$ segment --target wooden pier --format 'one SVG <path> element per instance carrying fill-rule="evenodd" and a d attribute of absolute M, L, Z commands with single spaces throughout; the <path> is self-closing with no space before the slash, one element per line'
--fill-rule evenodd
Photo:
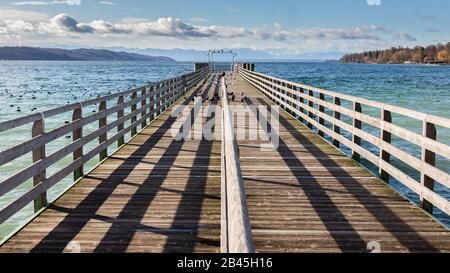
<path fill-rule="evenodd" d="M 282 80 L 253 72 L 254 66 L 245 64 L 222 79 L 204 67 L 190 74 L 122 93 L 0 124 L 0 132 L 33 122 L 34 139 L 0 153 L 0 166 L 31 151 L 35 162 L 22 172 L 0 183 L 0 195 L 4 195 L 28 179 L 34 177 L 34 187 L 0 211 L 0 223 L 4 222 L 28 204 L 34 202 L 36 217 L 5 241 L 0 252 L 38 252 L 161 253 L 278 252 L 311 253 L 326 252 L 450 252 L 450 231 L 426 212 L 436 207 L 448 215 L 450 211 L 449 200 L 434 192 L 434 182 L 449 187 L 449 174 L 435 166 L 436 155 L 450 159 L 450 147 L 436 140 L 436 127 L 450 128 L 450 120 Z M 240 126 L 233 126 L 231 111 L 233 107 L 248 107 L 250 115 L 257 117 L 257 123 L 268 123 L 278 142 L 277 147 L 262 148 L 261 144 L 269 144 L 270 140 L 255 140 L 236 138 L 240 133 L 261 132 L 260 128 L 248 119 Z M 173 130 L 189 124 L 191 135 L 202 134 L 201 127 L 196 126 L 198 119 L 201 125 L 214 122 L 215 139 L 174 139 Z M 46 204 L 46 191 L 72 172 L 75 176 L 76 184 L 52 204 Z M 422 197 L 422 208 L 406 200 L 385 183 L 391 175 Z M 392 123 L 392 115 L 398 113 L 424 121 L 424 135 L 413 133 Z M 73 110 L 74 122 L 52 132 L 45 132 L 44 118 Z M 72 131 L 74 143 L 51 155 L 45 155 L 45 144 Z M 417 158 L 396 147 L 391 140 L 394 135 L 423 148 L 423 158 Z M 417 181 L 390 164 L 391 157 L 400 158 L 422 174 L 421 181 Z M 74 161 L 66 169 L 50 177 L 46 176 L 45 169 L 72 152 Z M 277 122 L 273 117 L 261 118 L 257 109 L 262 105 L 270 109 L 281 106 Z M 127 132 L 134 137 L 111 155 L 105 154 L 105 148 L 116 142 L 122 143 Z M 103 162 L 86 174 L 82 164 L 97 154 Z M 195 103 L 209 109 L 222 105 L 222 109 L 207 117 L 195 111 Z M 380 175 L 372 174 L 358 162 L 362 157 L 380 168 Z M 100 112 L 84 118 L 80 113 L 83 107 L 98 103 Z M 366 106 L 380 108 L 383 114 L 380 120 L 363 112 Z M 81 128 L 91 122 L 99 122 L 99 130 L 84 136 Z M 179 105 L 190 106 L 190 115 L 172 115 L 172 110 Z M 362 141 L 367 141 L 380 148 L 380 154 L 376 155 L 363 148 Z M 99 146 L 92 151 L 83 151 L 83 144 L 98 138 Z M 378 137 L 363 130 L 364 123 L 381 129 Z M 343 144 L 353 150 L 353 158 L 347 156 L 339 149 Z M 352 101 L 353 109 L 342 107 L 343 100 Z M 104 121 L 108 115 L 115 115 L 118 120 L 111 123 Z M 344 115 L 353 117 L 352 125 L 341 120 Z M 237 96 L 235 101 L 224 100 L 229 92 Z M 342 135 L 344 130 L 353 134 L 351 141 Z M 105 135 L 114 128 L 118 128 L 115 136 Z M 125 128 L 124 123 L 129 118 L 132 124 Z M 107 102 L 113 100 L 115 104 L 108 109 Z M 213 99 L 215 94 L 221 94 L 221 100 Z"/>

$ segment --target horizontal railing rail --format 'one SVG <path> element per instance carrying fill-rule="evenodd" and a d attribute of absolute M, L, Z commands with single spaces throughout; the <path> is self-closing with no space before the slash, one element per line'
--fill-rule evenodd
<path fill-rule="evenodd" d="M 422 208 L 431 213 L 434 206 L 450 216 L 450 201 L 434 191 L 435 181 L 450 189 L 450 174 L 436 166 L 436 155 L 440 155 L 446 159 L 450 159 L 450 148 L 447 144 L 437 141 L 437 127 L 450 128 L 450 120 L 448 119 L 374 101 L 330 91 L 261 74 L 238 67 L 239 74 L 273 101 L 277 103 L 289 112 L 295 115 L 311 129 L 316 128 L 322 137 L 326 135 L 332 139 L 333 145 L 339 148 L 341 143 L 352 150 L 352 157 L 358 161 L 364 158 L 379 168 L 380 177 L 387 181 L 391 176 L 420 196 Z M 393 114 L 399 115 L 417 120 L 423 124 L 423 134 L 416 133 L 392 123 Z M 392 135 L 421 148 L 421 159 L 395 146 Z M 391 163 L 391 156 L 408 165 L 421 174 L 420 183 Z M 381 119 L 362 112 L 364 107 L 371 107 L 380 111 Z M 364 123 L 380 130 L 380 138 L 362 129 Z M 362 141 L 366 141 L 380 150 L 379 155 L 376 155 L 362 146 Z M 342 106 L 344 100 L 353 104 L 352 110 Z M 352 120 L 352 124 L 343 121 L 341 116 L 347 116 Z M 344 136 L 343 130 L 353 136 L 351 140 Z M 327 101 L 326 96 L 331 97 L 333 101 Z M 331 129 L 327 127 L 325 122 L 331 125 Z"/>
<path fill-rule="evenodd" d="M 254 249 L 250 222 L 248 213 L 246 197 L 240 165 L 239 151 L 237 142 L 234 135 L 232 118 L 233 117 L 228 104 L 227 88 L 223 77 L 221 83 L 223 107 L 222 120 L 222 172 L 221 176 L 222 184 L 222 212 L 221 251 L 224 253 L 254 253 Z"/>
<path fill-rule="evenodd" d="M 173 104 L 188 90 L 192 88 L 208 74 L 208 67 L 198 71 L 123 92 L 69 105 L 39 113 L 0 123 L 0 132 L 5 132 L 26 125 L 32 125 L 32 139 L 19 144 L 0 152 L 0 167 L 32 152 L 33 163 L 0 182 L 0 197 L 9 193 L 30 179 L 33 178 L 33 186 L 22 195 L 12 201 L 0 210 L 0 224 L 6 221 L 34 200 L 34 211 L 38 212 L 47 206 L 47 191 L 56 184 L 73 173 L 75 181 L 84 176 L 84 165 L 98 155 L 100 161 L 107 159 L 107 148 L 116 143 L 119 147 L 125 144 L 125 135 L 131 132 L 131 137 L 136 136 L 138 127 L 142 129 L 151 121 Z M 46 133 L 45 126 L 46 119 L 67 113 L 72 114 L 72 121 Z M 72 134 L 72 143 L 63 147 L 49 155 L 46 154 L 46 147 L 52 142 L 69 134 Z M 72 154 L 74 160 L 69 164 L 48 178 L 45 171 L 59 161 Z M 98 129 L 83 136 L 83 129 L 98 121 Z M 83 109 L 98 105 L 98 110 L 93 114 L 84 116 Z M 85 146 L 98 138 L 98 145 L 88 152 L 84 151 Z M 117 128 L 117 132 L 112 136 L 108 136 L 108 132 Z M 115 120 L 109 123 L 107 118 L 115 114 Z M 108 103 L 112 102 L 114 106 L 108 109 Z M 125 126 L 129 121 L 130 125 Z M 128 109 L 129 113 L 125 114 Z"/>

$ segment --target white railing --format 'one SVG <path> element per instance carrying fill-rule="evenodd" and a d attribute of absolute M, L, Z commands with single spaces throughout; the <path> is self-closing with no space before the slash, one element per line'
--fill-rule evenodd
<path fill-rule="evenodd" d="M 269 76 L 239 67 L 238 71 L 242 77 L 276 103 L 280 105 L 286 110 L 295 115 L 311 129 L 316 128 L 321 136 L 329 136 L 336 147 L 342 144 L 351 149 L 353 158 L 358 161 L 364 158 L 379 168 L 380 177 L 387 181 L 391 176 L 420 196 L 423 209 L 431 213 L 434 206 L 450 216 L 450 201 L 434 191 L 434 181 L 438 182 L 445 187 L 450 188 L 450 174 L 436 166 L 436 155 L 440 155 L 447 160 L 450 159 L 450 148 L 447 144 L 437 141 L 437 127 L 450 128 L 450 120 L 448 119 L 374 101 L 330 91 Z M 423 134 L 418 134 L 392 123 L 393 114 L 415 119 L 423 124 Z M 403 150 L 392 141 L 392 136 L 408 142 L 421 148 L 423 155 L 419 158 Z M 408 174 L 391 164 L 392 156 L 421 173 L 421 178 L 418 182 Z M 361 144 L 363 140 L 380 149 L 379 156 L 366 149 Z M 364 123 L 380 130 L 380 136 L 376 136 L 362 129 Z M 380 119 L 362 112 L 364 107 L 375 109 L 382 115 Z M 344 101 L 354 104 L 352 109 L 341 106 Z M 343 121 L 341 116 L 347 116 L 352 120 L 352 124 Z M 353 136 L 351 140 L 345 137 L 342 131 L 346 131 Z M 327 127 L 325 123 L 331 124 L 331 129 Z M 332 98 L 327 101 L 326 97 Z"/>
<path fill-rule="evenodd" d="M 254 249 L 250 222 L 247 207 L 246 197 L 243 180 L 240 167 L 239 151 L 237 142 L 234 135 L 232 118 L 233 117 L 228 104 L 227 88 L 224 77 L 221 80 L 221 89 L 223 105 L 222 122 L 222 170 L 221 174 L 222 186 L 222 214 L 221 249 L 222 253 L 254 253 Z"/>

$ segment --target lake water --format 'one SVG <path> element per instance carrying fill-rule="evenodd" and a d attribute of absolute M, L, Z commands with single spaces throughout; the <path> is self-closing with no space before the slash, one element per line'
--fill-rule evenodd
<path fill-rule="evenodd" d="M 16 62 L 0 61 L 0 122 L 21 116 L 108 94 L 193 71 L 193 63 L 106 62 Z M 361 65 L 330 63 L 256 63 L 257 71 L 282 78 L 352 95 L 400 106 L 444 117 L 450 118 L 450 67 L 387 65 Z M 30 138 L 30 128 L 25 126 L 13 132 L 0 133 L 0 151 Z M 0 238 L 5 236 L 29 218 L 32 214 L 32 207 L 27 207 L 0 227 Z M 26 155 L 13 162 L 0 167 L 0 182 L 30 164 L 30 155 Z M 30 188 L 31 180 L 22 186 L 0 198 L 0 209 Z M 49 191 L 50 202 L 73 183 L 72 177 L 68 177 Z M 422 129 L 421 124 L 402 117 L 394 117 L 394 122 L 420 134 Z M 418 202 L 419 197 L 395 181 L 390 184 L 397 190 L 414 202 Z M 69 116 L 46 120 L 47 131 L 63 125 L 65 120 L 71 120 Z M 70 137 L 52 142 L 47 149 L 48 154 L 71 142 Z M 438 139 L 450 145 L 450 131 L 438 129 Z M 70 162 L 71 158 L 67 157 L 48 170 L 48 176 Z M 446 225 L 450 227 L 450 218 L 437 210 L 434 215 Z M 416 155 L 420 155 L 420 150 L 405 143 L 399 143 L 402 148 Z M 438 158 L 438 166 L 449 173 L 450 168 L 448 160 Z M 450 190 L 437 184 L 437 191 L 446 198 L 450 200 Z M 394 159 L 394 163 L 415 177 L 419 175 Z M 94 166 L 98 161 L 92 160 L 86 165 L 86 171 Z M 371 164 L 365 163 L 369 169 L 376 170 Z M 367 112 L 377 117 L 378 113 Z M 368 146 L 374 153 L 378 151 Z M 94 126 L 86 131 L 94 130 Z M 344 148 L 345 153 L 351 152 Z"/>

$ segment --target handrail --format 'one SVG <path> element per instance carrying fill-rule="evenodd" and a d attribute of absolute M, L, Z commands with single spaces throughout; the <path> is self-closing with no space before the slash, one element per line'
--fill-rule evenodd
<path fill-rule="evenodd" d="M 437 126 L 450 128 L 450 120 L 445 118 L 426 114 L 403 108 L 339 93 L 309 86 L 269 76 L 239 67 L 238 72 L 243 78 L 262 92 L 273 101 L 279 104 L 286 110 L 295 115 L 311 129 L 316 128 L 321 136 L 329 135 L 334 145 L 339 148 L 341 143 L 352 150 L 352 157 L 360 162 L 361 156 L 379 168 L 380 177 L 389 182 L 390 175 L 420 196 L 422 208 L 429 212 L 433 212 L 433 205 L 450 216 L 450 201 L 433 191 L 435 181 L 450 189 L 450 175 L 436 166 L 436 154 L 450 160 L 450 146 L 436 140 Z M 392 113 L 419 120 L 423 123 L 423 135 L 417 134 L 392 123 Z M 401 139 L 418 146 L 422 149 L 422 155 L 420 159 L 395 146 L 391 140 L 393 135 Z M 394 157 L 421 173 L 420 183 L 407 174 L 391 164 L 391 157 Z M 381 119 L 362 113 L 364 105 L 379 109 L 381 114 Z M 380 155 L 376 155 L 361 146 L 362 139 L 380 149 Z M 364 123 L 380 130 L 380 138 L 361 129 Z M 343 100 L 353 102 L 353 109 L 342 107 Z M 353 119 L 352 125 L 342 121 L 341 114 Z M 343 129 L 352 135 L 352 140 L 347 139 L 342 133 Z M 332 97 L 333 101 L 327 101 L 325 96 Z M 331 124 L 331 129 L 326 126 L 325 122 Z"/>
<path fill-rule="evenodd" d="M 228 104 L 227 88 L 224 78 L 221 78 L 221 84 L 223 107 L 222 112 L 222 174 L 221 178 L 222 182 L 222 228 L 221 249 L 223 253 L 255 253 L 254 249 L 250 222 L 247 207 L 246 197 L 242 175 L 240 167 L 240 163 L 238 145 L 234 136 L 232 118 L 233 117 Z"/>
<path fill-rule="evenodd" d="M 43 112 L 0 123 L 0 133 L 32 123 L 32 139 L 19 144 L 0 152 L 0 166 L 7 164 L 28 153 L 33 152 L 33 163 L 11 176 L 0 182 L 0 197 L 12 191 L 29 179 L 33 177 L 33 187 L 1 209 L 0 214 L 0 225 L 34 200 L 35 213 L 47 206 L 47 191 L 56 184 L 73 172 L 75 181 L 82 177 L 84 173 L 83 165 L 99 154 L 101 161 L 107 157 L 107 148 L 116 142 L 119 147 L 125 143 L 124 136 L 131 132 L 131 137 L 137 134 L 138 126 L 142 131 L 147 125 L 147 120 L 151 121 L 159 115 L 179 99 L 185 92 L 193 87 L 208 74 L 209 69 L 205 68 L 194 72 L 127 91 L 61 107 Z M 45 131 L 45 119 L 66 113 L 72 113 L 72 121 L 49 132 Z M 49 155 L 45 155 L 46 145 L 68 134 L 73 134 L 73 142 Z M 62 159 L 73 153 L 73 161 L 68 165 L 51 176 L 46 178 L 46 170 Z M 98 109 L 94 114 L 83 116 L 83 108 L 99 104 Z M 83 136 L 83 128 L 94 123 L 98 121 L 98 129 Z M 85 146 L 98 138 L 99 144 L 88 152 L 84 151 Z M 116 119 L 108 124 L 108 118 L 112 115 L 116 115 Z M 108 136 L 108 132 L 117 128 L 117 132 L 112 136 Z M 114 107 L 108 108 L 108 102 L 117 99 L 111 103 Z M 125 128 L 126 121 L 132 123 Z M 124 114 L 126 109 L 130 109 L 129 113 Z"/>

